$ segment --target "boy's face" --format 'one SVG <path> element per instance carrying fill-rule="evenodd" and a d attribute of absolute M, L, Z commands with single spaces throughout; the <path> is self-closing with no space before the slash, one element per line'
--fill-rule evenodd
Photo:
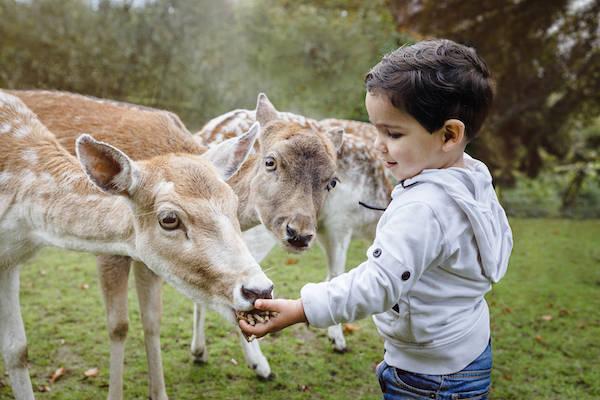
<path fill-rule="evenodd" d="M 376 92 L 372 93 L 367 92 L 365 103 L 371 121 L 377 129 L 377 135 L 374 146 L 380 153 L 385 165 L 396 179 L 403 180 L 414 177 L 425 169 L 440 168 L 444 167 L 444 155 L 442 151 L 442 128 L 431 135 L 421 124 L 408 114 L 394 107 L 386 94 Z"/>

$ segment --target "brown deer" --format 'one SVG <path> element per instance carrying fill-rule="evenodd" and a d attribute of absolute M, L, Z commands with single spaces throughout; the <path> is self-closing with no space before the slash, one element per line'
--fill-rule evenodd
<path fill-rule="evenodd" d="M 330 184 L 335 181 L 336 150 L 341 145 L 343 132 L 338 128 L 322 133 L 288 122 L 277 120 L 277 112 L 266 96 L 261 94 L 258 98 L 257 109 L 259 120 L 264 126 L 258 138 L 257 153 L 248 158 L 238 173 L 228 181 L 239 199 L 238 215 L 242 229 L 247 229 L 263 222 L 276 242 L 289 251 L 298 252 L 310 248 L 314 242 L 317 220 Z M 206 148 L 194 140 L 176 115 L 169 112 L 63 92 L 35 91 L 12 91 L 16 96 L 20 97 L 57 136 L 68 150 L 80 131 L 91 132 L 99 139 L 117 146 L 125 151 L 134 159 L 143 159 L 156 154 L 172 152 L 203 153 Z M 111 370 L 109 398 L 118 398 L 117 389 L 122 387 L 123 348 L 128 326 L 126 297 L 129 260 L 123 257 L 99 256 L 98 267 L 105 298 L 111 341 Z M 144 326 L 149 367 L 151 392 L 166 397 L 160 355 L 159 334 L 161 305 L 160 280 L 147 271 L 141 263 L 134 263 L 134 271 Z M 271 375 L 269 364 L 261 352 L 257 341 L 249 343 L 240 336 L 247 364 L 253 368 L 259 377 L 266 378 Z M 192 353 L 197 361 L 205 361 L 207 356 L 203 332 L 196 329 L 203 336 L 192 341 Z M 269 237 L 269 249 L 273 246 Z M 204 312 L 201 305 L 196 307 Z"/>
<path fill-rule="evenodd" d="M 372 143 L 376 134 L 376 128 L 368 123 L 357 121 L 334 119 L 316 120 L 288 112 L 278 112 L 278 118 L 318 131 L 329 131 L 336 128 L 344 128 L 344 141 L 337 155 L 337 181 L 331 184 L 338 184 L 328 197 L 319 218 L 317 239 L 326 254 L 328 265 L 328 280 L 344 272 L 346 261 L 346 255 L 352 237 L 365 237 L 372 241 L 381 212 L 389 203 L 392 187 L 386 175 L 385 170 L 377 155 L 372 149 Z M 257 120 L 257 113 L 253 110 L 237 109 L 210 120 L 196 135 L 205 143 L 218 143 L 241 134 Z M 259 262 L 270 250 L 274 243 L 260 226 L 243 233 L 255 257 Z M 341 324 L 328 328 L 328 335 L 336 352 L 345 352 L 347 348 Z M 200 310 L 195 310 L 194 325 L 194 340 L 198 338 L 203 339 L 201 332 L 202 326 Z M 260 252 L 256 248 L 256 244 L 260 244 Z"/>
<path fill-rule="evenodd" d="M 216 148 L 202 157 L 188 154 L 168 154 L 136 162 L 116 147 L 97 141 L 89 135 L 80 135 L 74 147 L 77 157 L 70 154 L 59 144 L 56 138 L 18 98 L 0 90 L 0 144 L 5 151 L 0 163 L 0 347 L 16 399 L 34 399 L 27 366 L 27 344 L 19 303 L 19 265 L 41 248 L 48 245 L 75 250 L 128 256 L 137 262 L 143 262 L 153 273 L 161 277 L 193 301 L 207 303 L 235 324 L 237 310 L 251 310 L 255 299 L 271 297 L 272 282 L 265 276 L 245 245 L 237 218 L 237 198 L 225 181 L 236 172 L 252 145 L 251 141 L 234 147 L 238 154 L 232 158 L 228 149 Z"/>

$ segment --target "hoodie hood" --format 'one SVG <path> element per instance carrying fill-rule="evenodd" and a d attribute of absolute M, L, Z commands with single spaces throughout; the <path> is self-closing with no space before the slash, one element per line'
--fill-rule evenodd
<path fill-rule="evenodd" d="M 465 213 L 472 227 L 478 248 L 484 274 L 491 282 L 496 283 L 503 277 L 507 269 L 509 257 L 512 251 L 513 243 L 512 233 L 505 213 L 498 200 L 492 185 L 492 177 L 486 165 L 464 153 L 464 161 L 467 168 L 429 169 L 414 177 L 403 182 L 404 187 L 415 183 L 430 182 L 442 187 L 445 191 L 458 205 Z"/>

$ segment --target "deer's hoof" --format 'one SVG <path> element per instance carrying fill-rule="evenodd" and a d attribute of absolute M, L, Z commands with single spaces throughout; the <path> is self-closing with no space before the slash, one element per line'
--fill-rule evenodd
<path fill-rule="evenodd" d="M 191 354 L 193 363 L 198 365 L 202 365 L 207 363 L 208 357 L 208 353 L 205 348 L 204 350 L 195 350 L 197 351 L 192 350 Z"/>
<path fill-rule="evenodd" d="M 261 381 L 272 381 L 275 377 L 276 376 L 275 373 L 271 372 L 265 377 L 266 376 L 257 375 L 258 380 Z"/>

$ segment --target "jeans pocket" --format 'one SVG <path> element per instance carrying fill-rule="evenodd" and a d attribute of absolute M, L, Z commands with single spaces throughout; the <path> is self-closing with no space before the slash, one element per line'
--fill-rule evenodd
<path fill-rule="evenodd" d="M 393 378 L 395 387 L 403 392 L 407 392 L 411 394 L 410 398 L 428 400 L 436 398 L 436 393 L 439 387 L 439 382 L 435 381 L 435 376 L 425 375 L 412 373 L 396 368 L 390 368 Z"/>
<path fill-rule="evenodd" d="M 483 400 L 487 398 L 491 384 L 491 370 L 477 370 L 473 371 L 463 371 L 446 377 L 444 384 L 445 389 L 446 389 L 452 393 L 459 393 L 457 394 L 453 394 L 451 398 L 453 400 Z"/>
<path fill-rule="evenodd" d="M 476 391 L 457 394 L 453 394 L 451 397 L 452 400 L 485 400 L 487 399 L 489 394 L 489 390 L 484 390 L 486 391 Z"/>

